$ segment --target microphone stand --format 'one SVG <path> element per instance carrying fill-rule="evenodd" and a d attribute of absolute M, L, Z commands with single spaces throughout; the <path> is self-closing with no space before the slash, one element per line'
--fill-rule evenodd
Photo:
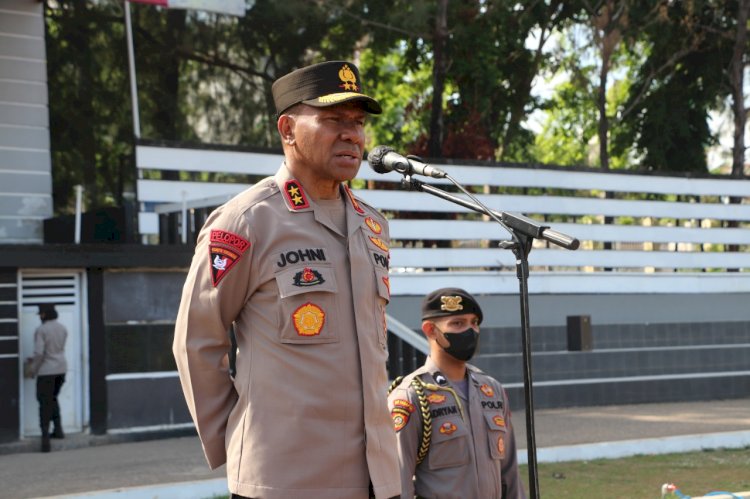
<path fill-rule="evenodd" d="M 532 368 L 529 311 L 528 284 L 529 271 L 528 258 L 534 239 L 542 239 L 570 250 L 576 250 L 580 244 L 577 239 L 550 229 L 546 226 L 541 225 L 535 220 L 516 213 L 498 212 L 488 208 L 450 176 L 444 175 L 477 203 L 469 201 L 412 178 L 409 172 L 400 172 L 404 177 L 401 184 L 406 188 L 428 193 L 482 214 L 488 215 L 510 233 L 512 241 L 502 241 L 498 246 L 503 249 L 510 249 L 516 257 L 516 273 L 519 280 L 523 362 L 524 388 L 526 411 L 526 427 L 530 498 L 539 499 L 539 488 L 537 468 L 532 377 Z"/>

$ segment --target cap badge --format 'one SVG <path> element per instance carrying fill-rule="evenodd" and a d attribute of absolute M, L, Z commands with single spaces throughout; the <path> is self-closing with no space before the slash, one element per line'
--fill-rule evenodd
<path fill-rule="evenodd" d="M 339 70 L 338 75 L 343 84 L 338 86 L 346 91 L 351 91 L 358 92 L 359 88 L 356 83 L 357 83 L 356 75 L 352 69 L 346 64 Z"/>
<path fill-rule="evenodd" d="M 301 336 L 317 336 L 321 331 L 325 322 L 325 312 L 318 306 L 312 303 L 308 302 L 295 310 L 292 315 L 295 331 Z"/>
<path fill-rule="evenodd" d="M 463 305 L 461 304 L 462 298 L 461 296 L 441 296 L 441 303 L 442 301 L 441 310 L 452 312 L 463 310 Z"/>

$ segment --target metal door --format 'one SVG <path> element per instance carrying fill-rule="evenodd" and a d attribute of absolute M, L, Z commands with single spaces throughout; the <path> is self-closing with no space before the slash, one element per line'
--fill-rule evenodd
<path fill-rule="evenodd" d="M 57 272 L 25 270 L 19 271 L 19 348 L 21 362 L 33 355 L 34 343 L 34 332 L 41 323 L 38 316 L 38 303 L 54 303 L 59 316 L 57 320 L 66 327 L 68 334 L 65 350 L 68 369 L 65 382 L 58 397 L 64 431 L 68 433 L 80 433 L 88 422 L 88 413 L 85 409 L 88 372 L 87 357 L 88 334 L 87 321 L 82 319 L 87 316 L 86 309 L 84 271 L 61 271 Z M 40 435 L 38 404 L 36 398 L 36 379 L 22 379 L 20 409 L 21 435 L 25 437 Z"/>

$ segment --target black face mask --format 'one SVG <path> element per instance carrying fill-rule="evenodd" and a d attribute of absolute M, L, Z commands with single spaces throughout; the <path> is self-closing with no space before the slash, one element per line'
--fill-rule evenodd
<path fill-rule="evenodd" d="M 463 361 L 468 361 L 473 357 L 478 347 L 479 341 L 479 333 L 472 328 L 468 328 L 467 330 L 455 333 L 448 333 L 438 330 L 442 333 L 444 337 L 449 343 L 449 347 L 443 347 L 444 351 L 458 360 Z"/>

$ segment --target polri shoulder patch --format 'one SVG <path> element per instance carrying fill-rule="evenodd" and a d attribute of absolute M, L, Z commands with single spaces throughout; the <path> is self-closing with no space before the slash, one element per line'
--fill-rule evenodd
<path fill-rule="evenodd" d="M 289 204 L 294 211 L 309 208 L 309 202 L 300 183 L 296 180 L 292 179 L 285 182 L 283 192 L 288 201 Z"/>
<path fill-rule="evenodd" d="M 243 253 L 250 247 L 250 243 L 245 239 L 238 235 L 227 231 L 216 229 L 212 229 L 210 233 L 209 244 L 209 263 L 211 267 L 211 273 L 212 283 L 215 288 L 228 272 L 240 259 Z"/>
<path fill-rule="evenodd" d="M 391 412 L 391 415 L 395 431 L 398 432 L 406 426 L 408 422 L 410 417 L 410 413 L 406 410 L 398 407 L 394 407 Z"/>

